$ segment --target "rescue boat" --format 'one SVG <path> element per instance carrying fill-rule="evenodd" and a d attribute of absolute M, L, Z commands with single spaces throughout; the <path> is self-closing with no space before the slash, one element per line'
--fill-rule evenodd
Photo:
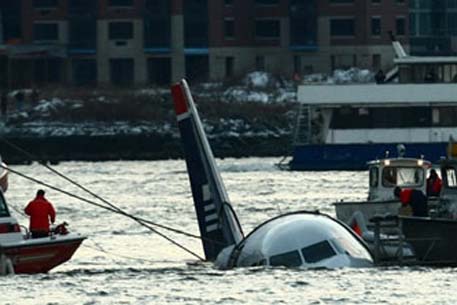
<path fill-rule="evenodd" d="M 428 173 L 432 167 L 432 163 L 422 158 L 404 158 L 404 146 L 400 146 L 398 157 L 380 159 L 369 162 L 369 191 L 367 200 L 358 202 L 334 202 L 337 218 L 347 224 L 366 242 L 373 253 L 377 264 L 393 263 L 426 265 L 457 266 L 457 245 L 454 238 L 457 233 L 457 159 L 455 159 L 457 150 L 455 144 L 449 142 L 448 156 L 439 160 L 439 171 L 442 181 L 442 186 L 438 197 L 427 197 L 427 217 L 413 216 L 411 211 L 404 207 L 393 194 L 394 187 L 416 189 L 426 194 L 426 186 Z"/>
<path fill-rule="evenodd" d="M 32 239 L 25 226 L 20 226 L 18 222 L 11 214 L 8 208 L 4 195 L 8 186 L 8 172 L 3 162 L 0 174 L 0 275 L 13 274 L 23 274 L 44 273 L 69 260 L 81 244 L 85 237 L 76 233 L 69 233 L 66 228 L 65 223 L 58 226 L 46 237 Z"/>

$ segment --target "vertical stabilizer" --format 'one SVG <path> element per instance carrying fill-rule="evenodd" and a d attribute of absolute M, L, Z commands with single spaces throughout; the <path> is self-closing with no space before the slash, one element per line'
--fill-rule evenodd
<path fill-rule="evenodd" d="M 195 208 L 198 220 L 200 232 L 203 239 L 203 246 L 205 254 L 207 260 L 215 260 L 220 251 L 227 246 L 238 243 L 243 238 L 243 234 L 240 225 L 232 208 L 206 136 L 188 86 L 184 79 L 180 83 L 173 85 L 171 89 L 179 128 L 189 176 Z"/>

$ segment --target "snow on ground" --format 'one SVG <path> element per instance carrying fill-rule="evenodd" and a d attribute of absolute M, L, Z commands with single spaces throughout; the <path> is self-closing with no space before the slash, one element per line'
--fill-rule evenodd
<path fill-rule="evenodd" d="M 16 112 L 9 115 L 8 122 L 1 127 L 0 134 L 36 136 L 105 135 L 130 135 L 150 133 L 176 136 L 176 129 L 168 123 L 144 121 L 135 122 L 127 121 L 103 122 L 99 121 L 75 122 L 67 122 L 59 119 L 59 113 L 81 110 L 88 103 L 77 99 L 67 99 L 52 98 L 48 99 L 42 99 L 35 105 L 26 111 Z M 373 72 L 356 68 L 345 70 L 335 70 L 331 75 L 321 74 L 304 75 L 299 83 L 264 72 L 256 71 L 248 74 L 237 82 L 227 85 L 221 82 L 209 82 L 191 86 L 192 94 L 197 97 L 218 100 L 230 103 L 240 103 L 247 102 L 267 104 L 272 103 L 286 103 L 295 102 L 297 85 L 302 84 L 340 84 L 373 82 Z M 247 136 L 281 136 L 291 132 L 288 130 L 276 129 L 270 126 L 253 127 L 244 121 L 227 118 L 222 118 L 217 122 L 204 122 L 205 129 L 218 135 L 230 137 Z M 152 87 L 139 89 L 132 92 L 134 96 L 157 97 L 169 102 L 169 88 Z M 106 108 L 117 100 L 98 93 L 93 100 L 98 103 L 106 104 Z M 21 89 L 27 95 L 31 95 L 31 89 Z M 9 97 L 13 99 L 18 90 L 9 93 Z"/>
<path fill-rule="evenodd" d="M 339 84 L 362 83 L 374 83 L 374 74 L 371 70 L 355 68 L 351 68 L 346 70 L 334 70 L 331 75 L 320 73 L 305 75 L 303 77 L 303 84 L 309 84 L 311 83 L 316 84 Z"/>

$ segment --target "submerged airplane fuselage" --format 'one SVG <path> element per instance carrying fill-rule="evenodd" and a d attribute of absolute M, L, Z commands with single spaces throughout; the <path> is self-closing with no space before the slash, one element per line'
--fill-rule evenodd
<path fill-rule="evenodd" d="M 264 223 L 259 226 L 237 245 L 224 249 L 218 257 L 216 263 L 222 270 L 238 266 L 246 267 L 263 265 L 272 266 L 303 267 L 309 267 L 316 268 L 320 267 L 335 268 L 348 266 L 355 267 L 364 267 L 371 266 L 373 262 L 372 258 L 365 245 L 352 230 L 340 222 L 326 215 L 315 212 L 300 211 L 279 216 Z"/>
<path fill-rule="evenodd" d="M 357 236 L 351 229 L 341 222 L 327 215 L 316 212 L 307 212 L 303 211 L 282 215 L 267 221 L 260 225 L 245 237 L 237 217 L 231 205 L 191 95 L 187 84 L 184 80 L 172 87 L 172 93 L 188 171 L 194 203 L 206 259 L 215 262 L 221 268 L 225 269 L 241 266 L 256 266 L 260 265 L 315 268 L 320 267 L 330 268 L 343 267 L 364 267 L 373 265 L 372 256 L 362 239 Z"/>

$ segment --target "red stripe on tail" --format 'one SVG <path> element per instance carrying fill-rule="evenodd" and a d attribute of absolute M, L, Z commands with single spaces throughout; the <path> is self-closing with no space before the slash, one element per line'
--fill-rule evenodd
<path fill-rule="evenodd" d="M 179 115 L 188 112 L 188 108 L 183 90 L 183 88 L 180 83 L 173 85 L 171 88 L 175 111 L 177 115 Z"/>

